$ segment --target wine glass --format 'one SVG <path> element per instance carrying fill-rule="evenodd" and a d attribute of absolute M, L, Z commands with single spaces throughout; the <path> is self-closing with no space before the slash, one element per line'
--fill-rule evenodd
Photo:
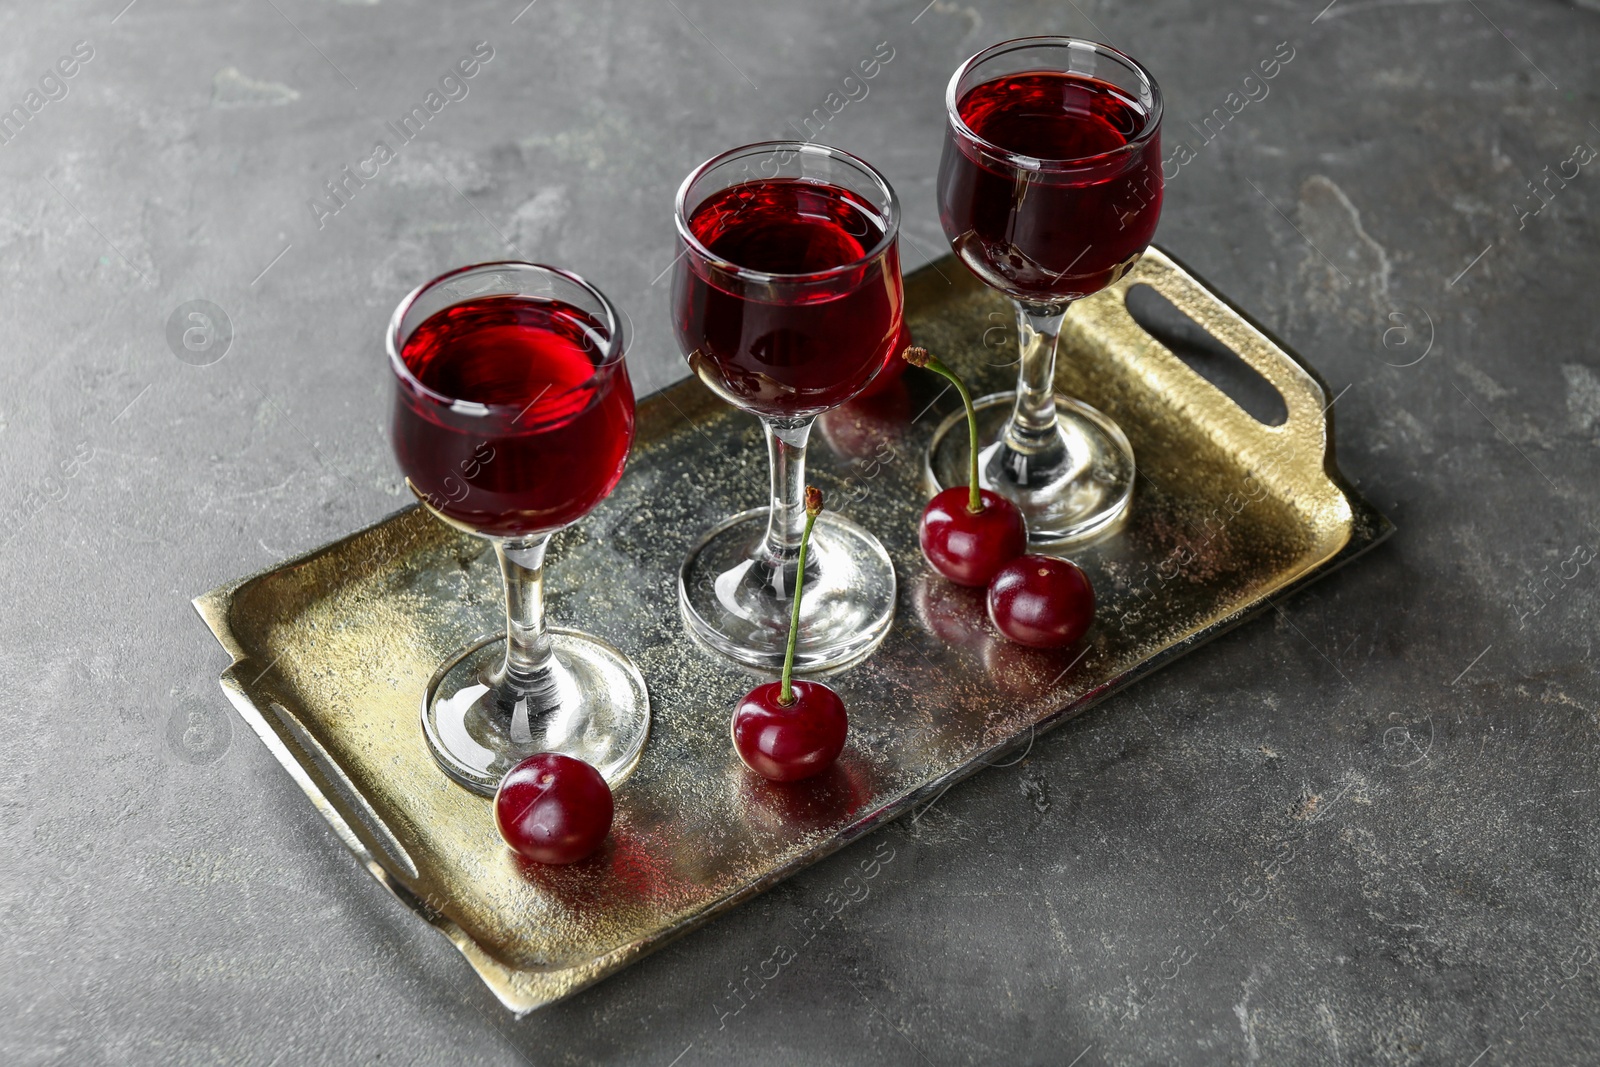
<path fill-rule="evenodd" d="M 978 401 L 981 484 L 1018 504 L 1034 542 L 1078 542 L 1110 529 L 1126 510 L 1134 483 L 1135 459 L 1126 437 L 1111 419 L 1083 402 L 1054 393 L 1057 340 L 1069 304 L 1115 283 L 1141 258 L 1157 227 L 1163 191 L 1160 149 L 1161 96 L 1155 81 L 1138 62 L 1110 46 L 1068 37 L 1040 37 L 1006 41 L 979 52 L 956 70 L 946 92 L 946 137 L 938 180 L 941 222 L 956 254 L 986 284 L 1012 298 L 1015 305 L 1021 355 L 1017 392 L 987 396 Z M 938 488 L 966 483 L 970 448 L 962 412 L 940 426 L 929 451 L 929 475 Z"/>
<path fill-rule="evenodd" d="M 691 368 L 719 397 L 761 419 L 771 463 L 771 505 L 737 514 L 712 530 L 696 545 L 680 570 L 679 604 L 688 629 L 712 648 L 747 666 L 776 669 L 784 659 L 804 504 L 806 444 L 815 417 L 863 391 L 902 347 L 903 294 L 897 243 L 900 209 L 892 188 L 876 170 L 848 152 L 811 143 L 776 141 L 744 146 L 716 156 L 689 174 L 677 193 L 675 217 L 681 251 L 675 269 L 672 303 L 677 338 Z M 896 584 L 892 563 L 876 536 L 829 510 L 814 528 L 799 616 L 795 665 L 808 671 L 842 666 L 868 653 L 887 634 L 894 612 Z"/>
<path fill-rule="evenodd" d="M 481 638 L 452 654 L 432 677 L 422 700 L 422 725 L 431 754 L 450 777 L 475 792 L 491 796 L 508 769 L 535 752 L 558 752 L 587 761 L 614 785 L 637 763 L 650 726 L 649 701 L 644 681 L 630 659 L 608 643 L 578 631 L 544 625 L 541 568 L 550 536 L 590 512 L 619 481 L 634 433 L 634 399 L 623 356 L 627 341 L 620 314 L 600 291 L 570 272 L 528 263 L 498 262 L 460 268 L 423 285 L 398 304 L 387 334 L 388 355 L 396 386 L 392 430 L 394 452 L 410 489 L 438 519 L 493 543 L 505 582 L 506 632 Z"/>

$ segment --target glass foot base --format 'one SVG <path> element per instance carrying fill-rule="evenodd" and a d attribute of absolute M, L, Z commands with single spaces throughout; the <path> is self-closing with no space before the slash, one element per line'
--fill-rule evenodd
<path fill-rule="evenodd" d="M 767 530 L 768 508 L 742 512 L 715 528 L 695 547 L 679 571 L 679 608 L 690 633 L 715 651 L 747 666 L 777 671 L 782 668 L 788 641 L 794 572 L 775 574 L 773 567 L 754 559 Z M 896 597 L 896 580 L 892 562 L 878 539 L 856 524 L 827 510 L 819 516 L 812 533 L 803 588 L 795 665 L 797 670 L 818 671 L 842 667 L 866 655 L 880 643 L 892 624 Z"/>
<path fill-rule="evenodd" d="M 422 700 L 422 723 L 428 746 L 437 763 L 454 781 L 479 794 L 492 797 L 505 773 L 527 756 L 541 752 L 558 752 L 581 759 L 595 767 L 613 788 L 628 776 L 638 762 L 650 728 L 649 699 L 643 678 L 628 656 L 598 638 L 554 626 L 547 631 L 553 647 L 555 680 L 560 706 L 554 714 L 530 720 L 525 706 L 507 712 L 493 699 L 487 681 L 500 666 L 505 654 L 505 635 L 484 637 L 451 656 L 436 672 Z"/>
<path fill-rule="evenodd" d="M 1125 514 L 1134 486 L 1135 464 L 1132 449 L 1122 431 L 1107 416 L 1080 401 L 1056 395 L 1059 448 L 1050 450 L 1055 460 L 1045 469 L 1004 445 L 1001 438 L 1015 407 L 1015 393 L 987 395 L 975 403 L 980 445 L 980 484 L 1014 501 L 1024 515 L 1031 543 L 1058 545 L 1077 543 L 1111 531 Z M 969 441 L 964 412 L 957 411 L 941 423 L 930 446 L 927 474 L 937 490 L 968 483 Z"/>

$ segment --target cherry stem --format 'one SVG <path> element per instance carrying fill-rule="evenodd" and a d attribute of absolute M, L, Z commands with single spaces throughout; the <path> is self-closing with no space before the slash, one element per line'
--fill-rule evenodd
<path fill-rule="evenodd" d="M 970 457 L 969 462 L 969 496 L 968 511 L 973 514 L 981 513 L 984 509 L 980 493 L 978 429 L 974 403 L 970 392 L 961 377 L 924 349 L 914 346 L 906 348 L 901 357 L 913 365 L 926 368 L 947 378 L 957 389 L 965 408 L 969 432 Z"/>
<path fill-rule="evenodd" d="M 812 486 L 807 486 L 805 492 L 806 520 L 800 541 L 795 579 L 789 633 L 778 701 L 783 707 L 793 703 L 792 675 L 800 621 L 801 600 L 810 536 L 817 517 L 823 509 L 822 491 Z"/>

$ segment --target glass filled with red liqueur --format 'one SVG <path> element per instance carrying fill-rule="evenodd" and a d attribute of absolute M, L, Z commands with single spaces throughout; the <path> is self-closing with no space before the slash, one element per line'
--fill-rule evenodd
<path fill-rule="evenodd" d="M 1020 348 L 1019 389 L 979 400 L 981 484 L 1012 499 L 1023 512 L 1032 542 L 1079 542 L 1109 529 L 1124 513 L 1134 485 L 1134 457 L 1126 438 L 1113 421 L 1084 402 L 1055 394 L 1057 341 L 1069 304 L 1114 284 L 1136 263 L 1150 242 L 1159 220 L 1163 190 L 1160 149 L 1161 97 L 1155 81 L 1139 62 L 1109 46 L 1067 37 L 1032 37 L 1008 41 L 981 51 L 957 69 L 948 85 L 946 137 L 937 185 L 941 222 L 957 256 L 983 282 L 1009 297 L 1015 306 Z M 967 481 L 969 444 L 963 415 L 942 425 L 930 449 L 930 469 L 940 488 Z"/>
<path fill-rule="evenodd" d="M 804 506 L 806 443 L 815 418 L 865 390 L 903 347 L 903 291 L 898 253 L 899 204 L 889 183 L 866 162 L 841 150 L 806 142 L 767 142 L 727 151 L 693 170 L 677 193 L 675 216 L 680 246 L 671 301 L 676 338 L 692 370 L 721 399 L 759 418 L 772 465 L 769 504 L 732 516 L 697 543 L 680 571 L 680 608 L 690 632 L 716 650 L 746 665 L 776 669 L 785 657 Z M 813 528 L 796 632 L 796 665 L 807 671 L 839 666 L 869 653 L 889 630 L 895 604 L 895 574 L 879 539 L 834 511 L 826 511 Z"/>
<path fill-rule="evenodd" d="M 439 520 L 492 542 L 503 574 L 507 629 L 458 649 L 438 668 L 423 697 L 422 719 L 426 740 L 437 762 L 457 783 L 491 796 L 507 770 L 536 752 L 559 752 L 587 761 L 614 785 L 635 766 L 649 730 L 649 702 L 643 679 L 628 656 L 596 636 L 544 624 L 541 575 L 550 536 L 588 515 L 618 484 L 634 435 L 634 398 L 623 356 L 627 341 L 621 315 L 600 291 L 570 272 L 528 263 L 500 262 L 460 268 L 419 287 L 399 304 L 388 331 L 388 355 L 395 386 L 391 443 L 409 488 Z"/>

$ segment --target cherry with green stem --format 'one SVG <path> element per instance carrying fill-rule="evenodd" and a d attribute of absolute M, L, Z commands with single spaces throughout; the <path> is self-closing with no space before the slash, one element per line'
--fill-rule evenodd
<path fill-rule="evenodd" d="M 919 543 L 931 566 L 951 581 L 966 586 L 985 587 L 1000 569 L 1027 550 L 1027 531 L 1023 516 L 1011 501 L 992 491 L 981 488 L 979 474 L 979 438 L 972 394 L 959 376 L 925 349 L 910 345 L 901 355 L 906 362 L 944 376 L 955 386 L 964 404 L 969 430 L 970 446 L 968 486 L 947 488 L 933 497 L 926 507 L 919 528 Z"/>
<path fill-rule="evenodd" d="M 830 767 L 844 747 L 848 723 L 843 702 L 833 690 L 820 682 L 792 679 L 798 637 L 801 599 L 810 534 L 823 506 L 822 493 L 810 485 L 805 490 L 806 520 L 800 543 L 787 648 L 781 681 L 762 684 L 745 695 L 734 711 L 731 728 L 733 744 L 738 756 L 750 769 L 768 779 L 781 782 L 795 781 L 815 776 Z"/>

